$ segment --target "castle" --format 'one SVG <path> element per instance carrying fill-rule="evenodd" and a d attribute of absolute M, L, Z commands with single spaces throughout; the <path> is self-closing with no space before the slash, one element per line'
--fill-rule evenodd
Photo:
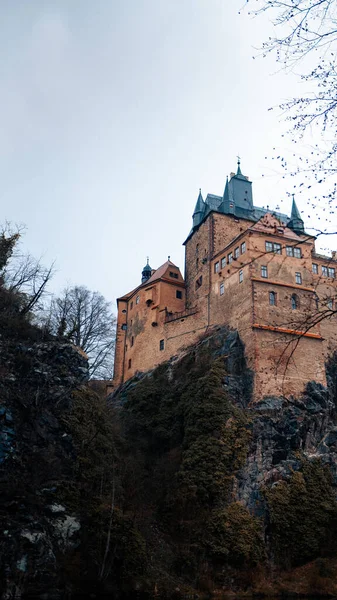
<path fill-rule="evenodd" d="M 118 386 L 140 371 L 150 370 L 196 340 L 211 327 L 221 324 L 237 329 L 244 344 L 248 365 L 254 372 L 254 398 L 272 395 L 299 395 L 308 381 L 313 380 L 325 384 L 325 361 L 336 347 L 337 337 L 337 315 L 335 314 L 337 257 L 334 251 L 331 258 L 315 252 L 315 238 L 305 232 L 303 221 L 293 198 L 291 216 L 253 206 L 252 183 L 243 174 L 238 160 L 237 172 L 229 176 L 222 197 L 210 194 L 204 200 L 200 190 L 193 215 L 193 226 L 185 242 L 185 273 L 183 277 L 178 267 L 169 260 L 154 271 L 147 262 L 142 272 L 141 282 L 134 290 L 117 299 L 118 309 L 115 357 L 114 386 Z"/>

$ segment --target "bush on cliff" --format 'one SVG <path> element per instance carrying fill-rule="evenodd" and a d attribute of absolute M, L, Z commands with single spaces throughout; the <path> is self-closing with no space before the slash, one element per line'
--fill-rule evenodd
<path fill-rule="evenodd" d="M 320 556 L 326 556 L 332 553 L 336 553 L 335 541 L 337 533 L 337 504 L 332 484 L 331 474 L 328 468 L 322 465 L 321 461 L 317 460 L 310 462 L 303 459 L 301 471 L 293 474 L 289 481 L 281 481 L 264 492 L 268 503 L 269 519 L 269 532 L 271 539 L 271 549 L 278 564 L 284 567 L 290 567 L 299 565 Z"/>
<path fill-rule="evenodd" d="M 84 387 L 74 391 L 71 412 L 63 419 L 72 437 L 75 451 L 74 476 L 71 486 L 64 490 L 65 499 L 80 516 L 82 525 L 81 541 L 82 545 L 77 577 L 92 582 L 99 581 L 102 585 L 107 578 L 114 583 L 125 584 L 132 578 L 145 573 L 146 567 L 146 548 L 145 543 L 132 518 L 123 511 L 125 489 L 123 485 L 125 442 L 121 435 L 117 418 L 112 409 L 107 404 L 104 397 L 100 397 L 91 389 Z"/>

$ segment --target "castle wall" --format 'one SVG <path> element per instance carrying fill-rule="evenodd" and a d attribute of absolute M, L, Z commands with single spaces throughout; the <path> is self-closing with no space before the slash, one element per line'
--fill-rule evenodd
<path fill-rule="evenodd" d="M 308 381 L 313 380 L 326 384 L 322 340 L 307 338 L 293 338 L 288 335 L 283 335 L 261 330 L 256 330 L 255 367 L 254 396 L 256 400 L 260 399 L 264 396 L 292 395 L 297 396 L 302 393 Z"/>
<path fill-rule="evenodd" d="M 126 330 L 122 327 L 126 327 L 127 319 L 127 302 L 119 300 L 118 305 L 118 309 L 116 329 L 115 353 L 114 366 L 114 381 L 117 386 L 124 381 L 124 358 L 125 348 Z"/>
<path fill-rule="evenodd" d="M 223 250 L 232 240 L 252 226 L 252 222 L 244 219 L 240 219 L 232 215 L 227 215 L 219 213 L 213 213 L 213 225 L 212 248 L 212 257 Z"/>
<path fill-rule="evenodd" d="M 193 235 L 185 244 L 185 272 L 186 294 L 186 304 L 187 308 L 198 306 L 199 311 L 199 315 L 203 322 L 208 321 L 208 304 L 210 281 L 210 261 L 212 241 L 213 222 L 211 214 L 210 217 L 204 221 Z"/>

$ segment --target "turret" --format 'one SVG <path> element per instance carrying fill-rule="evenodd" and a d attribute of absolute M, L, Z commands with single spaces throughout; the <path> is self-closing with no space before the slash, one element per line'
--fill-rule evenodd
<path fill-rule="evenodd" d="M 229 184 L 228 177 L 227 178 L 223 196 L 222 201 L 219 207 L 219 211 L 224 213 L 227 214 L 234 214 L 235 212 L 235 207 L 232 193 L 232 189 L 229 188 Z"/>
<path fill-rule="evenodd" d="M 152 274 L 152 270 L 149 264 L 149 259 L 147 256 L 147 263 L 143 269 L 142 272 L 141 282 L 142 284 L 149 280 Z"/>
<path fill-rule="evenodd" d="M 236 208 L 247 210 L 253 210 L 252 185 L 247 176 L 244 176 L 241 171 L 240 160 L 238 156 L 237 170 L 236 174 L 231 174 L 229 182 L 229 199 L 234 205 L 234 212 Z"/>
<path fill-rule="evenodd" d="M 292 194 L 293 200 L 292 199 L 292 204 L 291 217 L 289 222 L 288 223 L 288 227 L 292 229 L 297 233 L 304 233 L 304 223 L 301 217 L 297 206 L 294 198 L 294 194 Z"/>
<path fill-rule="evenodd" d="M 201 222 L 203 218 L 205 211 L 205 203 L 202 196 L 201 189 L 199 189 L 199 194 L 194 211 L 193 216 L 193 227 L 197 227 Z"/>

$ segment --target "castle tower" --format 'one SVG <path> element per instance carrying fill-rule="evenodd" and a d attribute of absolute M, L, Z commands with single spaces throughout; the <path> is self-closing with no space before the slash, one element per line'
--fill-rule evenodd
<path fill-rule="evenodd" d="M 143 284 L 150 279 L 150 278 L 152 274 L 152 270 L 149 264 L 149 257 L 147 257 L 147 263 L 144 267 L 142 271 L 141 283 Z"/>

